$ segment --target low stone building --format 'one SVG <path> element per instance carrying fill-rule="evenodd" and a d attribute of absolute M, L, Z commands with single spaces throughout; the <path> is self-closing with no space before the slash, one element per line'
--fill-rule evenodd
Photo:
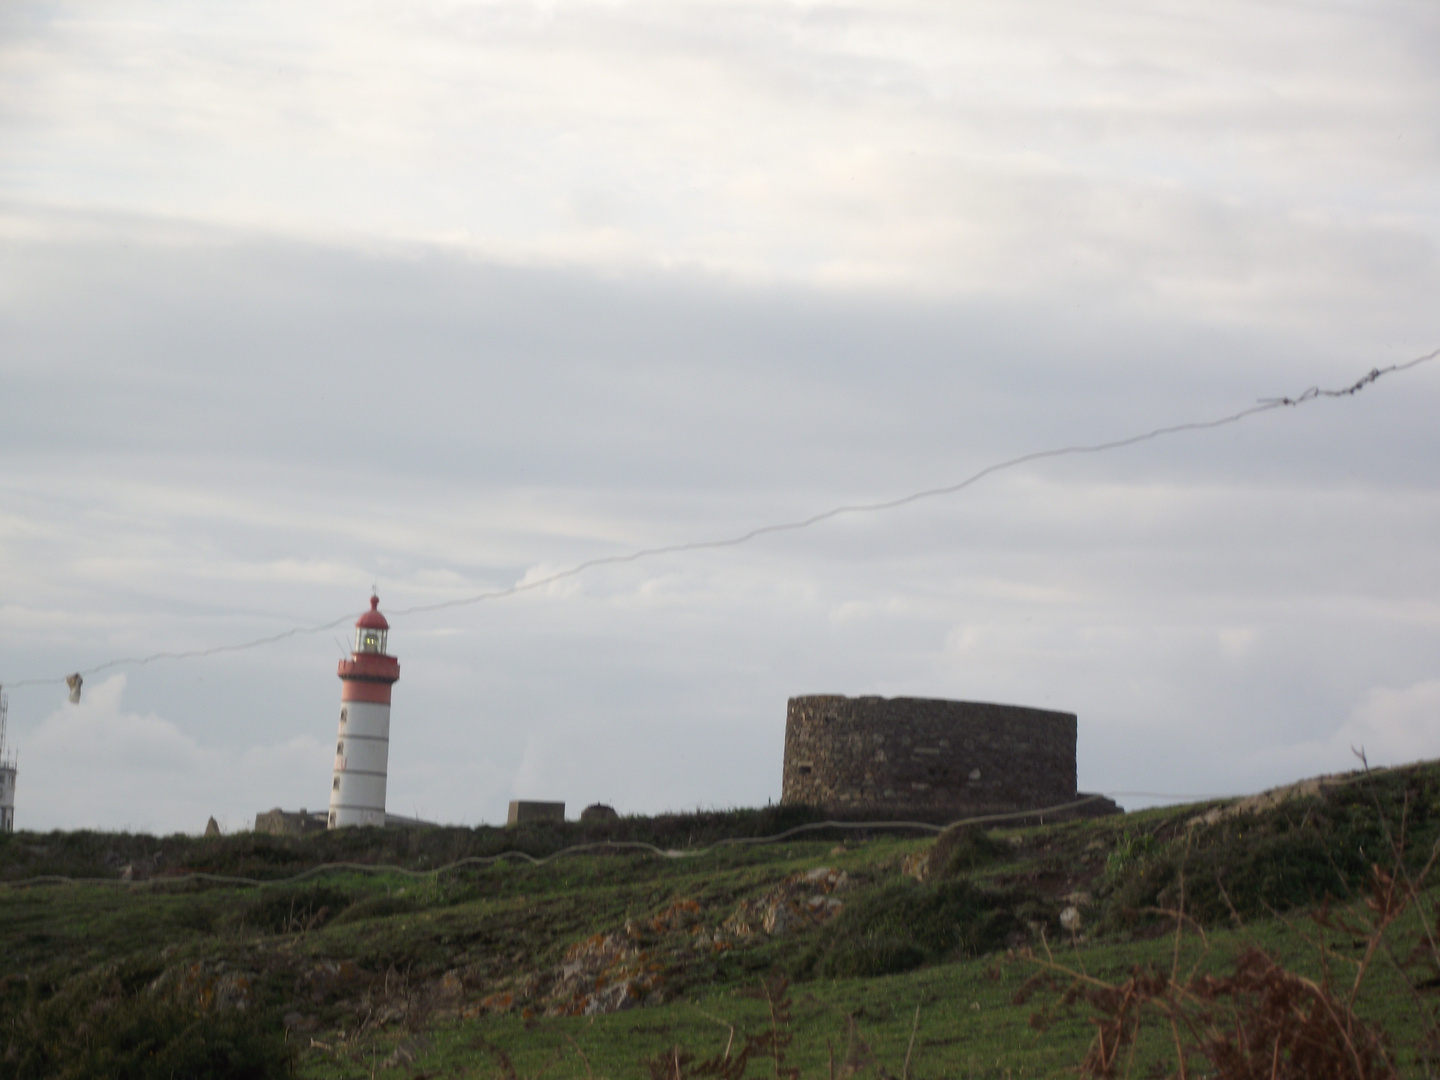
<path fill-rule="evenodd" d="M 304 809 L 297 811 L 286 811 L 276 808 L 256 815 L 254 832 L 274 835 L 306 835 L 328 829 L 328 814 L 324 811 L 311 811 Z M 384 814 L 384 826 L 388 828 L 413 828 L 438 827 L 436 823 L 402 815 L 388 813 Z"/>
<path fill-rule="evenodd" d="M 258 813 L 255 819 L 254 832 L 275 835 L 302 835 L 314 832 L 323 831 L 328 827 L 327 814 L 322 811 L 311 812 L 303 808 L 298 811 L 285 811 L 277 807 L 267 812 Z"/>
<path fill-rule="evenodd" d="M 507 827 L 535 821 L 565 822 L 565 803 L 536 801 L 515 800 L 509 803 L 507 818 Z"/>

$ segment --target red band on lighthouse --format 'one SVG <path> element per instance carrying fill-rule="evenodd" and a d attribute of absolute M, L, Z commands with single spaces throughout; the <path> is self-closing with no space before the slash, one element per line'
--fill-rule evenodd
<path fill-rule="evenodd" d="M 342 684 L 342 702 L 367 702 L 389 706 L 391 702 L 391 685 L 387 683 L 364 682 L 350 679 L 346 679 Z"/>

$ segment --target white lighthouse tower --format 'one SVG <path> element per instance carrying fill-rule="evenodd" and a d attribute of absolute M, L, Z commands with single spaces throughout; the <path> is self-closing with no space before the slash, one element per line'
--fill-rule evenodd
<path fill-rule="evenodd" d="M 8 696 L 0 688 L 0 832 L 13 832 L 14 799 L 17 770 L 16 760 L 13 754 L 6 756 L 5 739 L 8 716 Z"/>
<path fill-rule="evenodd" d="M 352 657 L 339 661 L 338 674 L 342 682 L 342 701 L 328 818 L 329 828 L 352 826 L 384 826 L 386 818 L 385 810 L 390 718 L 391 688 L 399 677 L 399 660 L 386 654 L 388 622 L 378 610 L 378 597 L 371 595 L 370 610 L 357 619 Z"/>

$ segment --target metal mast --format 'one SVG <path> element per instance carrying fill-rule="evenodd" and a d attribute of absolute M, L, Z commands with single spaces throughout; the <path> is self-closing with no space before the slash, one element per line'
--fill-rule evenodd
<path fill-rule="evenodd" d="M 16 758 L 13 751 L 7 755 L 5 743 L 8 718 L 8 696 L 0 686 L 0 832 L 13 832 L 14 798 L 17 771 Z"/>

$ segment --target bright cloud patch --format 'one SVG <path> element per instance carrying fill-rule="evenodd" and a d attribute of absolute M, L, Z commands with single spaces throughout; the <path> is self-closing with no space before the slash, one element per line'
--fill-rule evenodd
<path fill-rule="evenodd" d="M 323 772 L 327 748 L 307 736 L 276 745 L 232 749 L 202 745 L 174 723 L 157 715 L 126 712 L 122 703 L 127 676 L 118 675 L 86 689 L 79 705 L 62 705 L 24 740 L 17 787 L 17 827 L 76 828 L 139 831 L 200 831 L 211 814 L 227 829 L 248 828 L 256 811 L 293 802 L 299 793 L 315 791 L 317 807 L 324 798 Z"/>
<path fill-rule="evenodd" d="M 1402 689 L 1374 687 L 1351 712 L 1349 717 L 1329 738 L 1301 741 L 1287 746 L 1270 748 L 1250 756 L 1246 764 L 1256 773 L 1271 776 L 1271 782 L 1358 768 L 1360 752 L 1371 766 L 1391 766 L 1440 757 L 1440 680 L 1426 680 Z"/>
<path fill-rule="evenodd" d="M 1398 690 L 1381 687 L 1373 689 L 1333 740 L 1364 750 L 1371 764 L 1393 764 L 1440 757 L 1440 680 L 1429 680 Z"/>

